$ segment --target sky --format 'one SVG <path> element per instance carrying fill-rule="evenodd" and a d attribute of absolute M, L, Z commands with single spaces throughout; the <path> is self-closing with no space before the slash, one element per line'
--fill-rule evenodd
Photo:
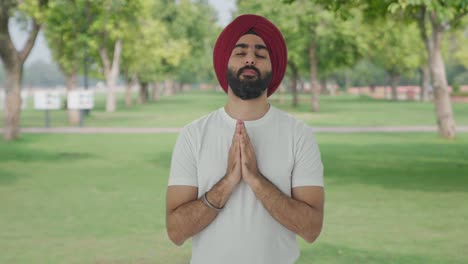
<path fill-rule="evenodd" d="M 52 62 L 52 57 L 42 30 L 39 34 L 35 44 L 28 58 L 25 63 L 28 65 L 36 61 L 40 60 L 48 63 Z M 235 7 L 235 0 L 209 0 L 209 3 L 217 10 L 219 19 L 218 23 L 222 26 L 226 25 L 230 22 L 231 18 L 231 14 Z M 25 41 L 27 36 L 25 33 L 20 30 L 19 26 L 14 23 L 10 23 L 10 31 L 12 35 L 13 42 L 14 42 L 17 49 L 20 49 Z"/>

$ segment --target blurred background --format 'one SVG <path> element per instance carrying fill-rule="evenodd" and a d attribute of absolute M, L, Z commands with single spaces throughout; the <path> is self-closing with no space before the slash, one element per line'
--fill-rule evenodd
<path fill-rule="evenodd" d="M 314 127 L 325 167 L 326 205 L 324 230 L 318 241 L 310 245 L 298 238 L 302 254 L 298 263 L 467 263 L 468 207 L 468 129 L 468 1 L 285 0 L 281 1 L 205 0 L 0 0 L 0 129 L 4 140 L 0 141 L 0 263 L 189 263 L 190 241 L 178 248 L 170 243 L 165 231 L 165 196 L 172 149 L 181 127 L 224 105 L 226 97 L 216 80 L 212 64 L 213 46 L 223 27 L 239 14 L 253 13 L 265 16 L 281 29 L 288 47 L 288 65 L 285 77 L 278 91 L 270 97 L 270 103 Z"/>

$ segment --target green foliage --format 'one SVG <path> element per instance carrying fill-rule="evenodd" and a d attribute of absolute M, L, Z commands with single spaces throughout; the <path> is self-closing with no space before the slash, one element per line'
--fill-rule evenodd
<path fill-rule="evenodd" d="M 288 48 L 288 59 L 298 67 L 300 73 L 304 74 L 308 74 L 309 70 L 309 56 L 308 52 L 311 41 L 316 43 L 316 51 L 318 59 L 318 67 L 319 75 L 325 77 L 338 69 L 348 67 L 354 65 L 363 55 L 367 49 L 366 33 L 360 27 L 361 16 L 358 10 L 351 10 L 352 19 L 344 20 L 333 15 L 332 13 L 309 1 L 295 1 L 290 4 L 277 4 L 277 1 L 268 1 L 257 2 L 237 0 L 238 13 L 256 13 L 265 16 L 276 24 L 282 32 L 285 38 Z"/>
<path fill-rule="evenodd" d="M 168 14 L 166 18 L 172 38 L 181 41 L 185 41 L 190 47 L 182 57 L 179 66 L 171 69 L 175 78 L 181 82 L 186 83 L 210 82 L 215 80 L 212 62 L 212 52 L 215 42 L 217 36 L 221 30 L 216 24 L 216 11 L 209 5 L 207 1 L 195 1 L 183 0 L 177 2 L 173 7 L 172 11 L 168 10 Z"/>
<path fill-rule="evenodd" d="M 162 2 L 154 1 L 142 1 L 142 5 L 138 15 L 137 22 L 127 33 L 124 39 L 124 47 L 122 57 L 122 72 L 129 76 L 137 74 L 142 82 L 146 82 L 159 81 L 167 77 L 168 68 L 179 66 L 181 60 L 189 51 L 189 46 L 186 40 L 172 38 L 167 24 L 159 13 Z"/>
<path fill-rule="evenodd" d="M 115 42 L 119 39 L 123 39 L 137 22 L 138 11 L 141 10 L 141 0 L 132 1 L 128 0 L 99 0 L 95 1 L 85 0 L 68 1 L 64 0 L 49 0 L 50 11 L 47 19 L 46 36 L 54 58 L 64 72 L 67 73 L 77 72 L 81 67 L 86 57 L 93 58 L 94 64 L 90 67 L 94 75 L 102 74 L 101 60 L 98 54 L 98 49 L 102 47 L 106 48 L 112 59 L 113 50 Z"/>
<path fill-rule="evenodd" d="M 400 10 L 403 11 L 408 11 L 410 12 L 415 9 L 423 7 L 427 9 L 429 12 L 433 13 L 436 18 L 438 24 L 445 27 L 452 26 L 452 27 L 457 26 L 460 20 L 464 15 L 468 14 L 468 2 L 465 0 L 453 0 L 449 1 L 429 0 L 392 0 L 388 8 L 390 12 L 394 13 Z"/>
<path fill-rule="evenodd" d="M 375 23 L 369 29 L 372 34 L 372 39 L 370 53 L 372 61 L 386 70 L 392 75 L 406 75 L 410 73 L 419 66 L 421 65 L 424 57 L 424 48 L 419 36 L 418 28 L 414 23 L 410 24 L 406 24 L 393 20 L 387 19 Z"/>
<path fill-rule="evenodd" d="M 78 72 L 85 59 L 86 50 L 88 49 L 91 36 L 88 29 L 88 16 L 87 11 L 89 4 L 85 1 L 66 1 L 52 0 L 50 3 L 50 11 L 46 21 L 45 34 L 54 59 L 65 74 L 70 74 Z"/>

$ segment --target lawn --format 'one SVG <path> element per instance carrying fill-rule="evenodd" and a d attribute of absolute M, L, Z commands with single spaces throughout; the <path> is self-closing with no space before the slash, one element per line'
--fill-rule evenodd
<path fill-rule="evenodd" d="M 164 222 L 164 203 L 171 151 L 177 134 L 137 135 L 70 135 L 26 134 L 17 142 L 0 142 L 0 263 L 188 263 L 190 256 L 190 241 L 179 248 L 171 244 L 166 237 Z M 468 217 L 468 134 L 460 134 L 455 142 L 438 139 L 434 133 L 356 134 L 330 134 L 322 133 L 317 135 L 325 165 L 326 205 L 324 230 L 318 241 L 310 245 L 299 239 L 302 255 L 299 263 L 418 263 L 434 264 L 447 263 L 468 263 L 467 247 Z M 185 113 L 187 119 L 193 114 Z"/>
<path fill-rule="evenodd" d="M 291 96 L 275 94 L 271 99 L 272 104 L 286 111 L 309 124 L 317 126 L 389 126 L 412 125 L 436 125 L 433 103 L 427 102 L 382 101 L 369 98 L 349 95 L 333 96 L 321 96 L 321 111 L 317 113 L 310 112 L 310 94 L 305 94 L 300 97 L 300 105 L 296 108 L 291 107 Z M 96 107 L 84 121 L 84 126 L 103 127 L 180 127 L 224 105 L 226 98 L 225 93 L 192 91 L 170 96 L 162 96 L 160 102 L 126 108 L 123 101 L 123 94 L 119 94 L 118 111 L 114 113 L 108 113 L 104 112 L 105 98 L 103 94 L 96 94 Z M 21 127 L 44 127 L 45 111 L 34 110 L 30 107 L 21 113 Z M 456 121 L 458 125 L 468 125 L 468 105 L 464 103 L 454 103 L 453 108 Z M 52 127 L 60 127 L 67 126 L 67 116 L 64 110 L 50 112 Z M 1 127 L 4 120 L 0 120 Z M 284 100 L 280 103 L 281 96 Z M 28 105 L 33 105 L 31 100 Z"/>

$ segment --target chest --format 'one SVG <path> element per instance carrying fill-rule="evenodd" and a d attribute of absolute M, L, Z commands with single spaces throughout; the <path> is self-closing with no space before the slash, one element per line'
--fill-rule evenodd
<path fill-rule="evenodd" d="M 291 188 L 291 177 L 294 164 L 293 147 L 293 143 L 291 138 L 285 137 L 281 131 L 267 131 L 268 133 L 260 129 L 248 128 L 248 133 L 255 150 L 257 165 L 261 173 L 286 194 L 290 196 Z M 228 153 L 232 143 L 232 134 L 231 130 L 215 129 L 205 133 L 198 147 L 197 173 L 199 188 L 199 193 L 204 193 L 220 180 L 225 175 L 228 162 Z"/>

